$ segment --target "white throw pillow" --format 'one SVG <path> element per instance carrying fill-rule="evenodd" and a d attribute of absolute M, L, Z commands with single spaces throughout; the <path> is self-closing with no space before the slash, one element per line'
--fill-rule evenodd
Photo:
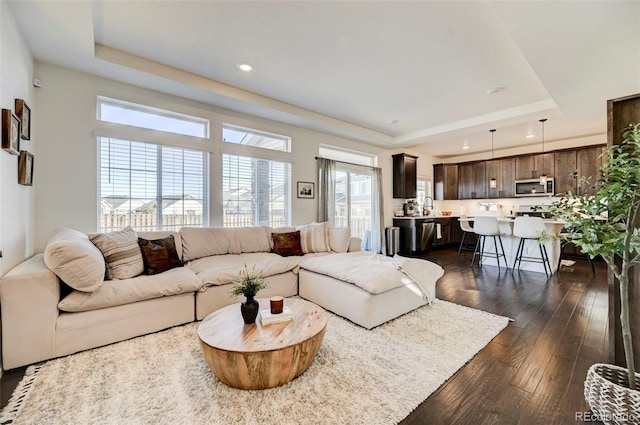
<path fill-rule="evenodd" d="M 329 244 L 332 252 L 343 253 L 348 252 L 350 244 L 351 237 L 350 232 L 350 228 L 346 227 L 333 227 L 328 229 L 329 235 Z"/>
<path fill-rule="evenodd" d="M 183 227 L 180 231 L 182 240 L 183 254 L 183 261 L 185 262 L 204 257 L 215 255 L 222 255 L 230 253 L 230 243 L 227 234 L 229 229 L 217 228 L 195 228 Z"/>
<path fill-rule="evenodd" d="M 326 252 L 330 251 L 329 241 L 328 224 L 326 221 L 321 223 L 312 223 L 308 225 L 296 226 L 296 230 L 300 230 L 300 236 L 302 252 L 305 254 L 311 253 Z"/>
<path fill-rule="evenodd" d="M 144 264 L 140 247 L 138 243 L 138 237 L 136 232 L 129 226 L 122 230 L 109 233 L 93 234 L 88 237 L 100 251 L 105 259 L 107 279 L 129 279 L 144 273 Z"/>
<path fill-rule="evenodd" d="M 105 275 L 105 262 L 102 254 L 94 244 L 88 239 L 87 235 L 75 230 L 66 228 L 60 228 L 55 231 L 47 244 L 44 254 L 44 260 L 47 267 L 55 273 L 61 280 L 74 289 L 83 292 L 93 292 L 102 285 Z"/>

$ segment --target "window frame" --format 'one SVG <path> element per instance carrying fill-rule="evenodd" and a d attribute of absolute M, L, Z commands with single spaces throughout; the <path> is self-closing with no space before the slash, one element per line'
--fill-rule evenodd
<path fill-rule="evenodd" d="M 271 132 L 265 131 L 239 125 L 223 122 L 221 130 L 221 139 L 223 143 L 231 145 L 247 147 L 276 152 L 291 153 L 292 149 L 292 137 Z M 267 137 L 278 140 L 282 140 L 284 144 L 284 149 L 275 149 L 267 147 L 255 145 L 231 142 L 225 139 L 224 134 L 225 130 L 240 132 L 257 135 L 258 136 Z"/>

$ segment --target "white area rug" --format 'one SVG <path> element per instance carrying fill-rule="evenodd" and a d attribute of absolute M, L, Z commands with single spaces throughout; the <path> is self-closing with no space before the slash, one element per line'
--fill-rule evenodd
<path fill-rule="evenodd" d="M 8 406 L 0 414 L 0 423 L 13 419 L 13 424 L 339 424 L 390 424 L 399 422 L 506 327 L 509 319 L 442 301 L 436 301 L 430 306 L 421 308 L 371 331 L 366 330 L 331 314 L 325 339 L 316 359 L 307 372 L 287 385 L 268 390 L 246 391 L 231 388 L 220 382 L 211 372 L 201 353 L 197 335 L 198 322 L 77 354 L 30 367 Z"/>

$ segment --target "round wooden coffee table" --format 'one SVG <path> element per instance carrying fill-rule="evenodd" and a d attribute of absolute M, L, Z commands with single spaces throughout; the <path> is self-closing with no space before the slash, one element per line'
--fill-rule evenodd
<path fill-rule="evenodd" d="M 294 320 L 262 326 L 258 317 L 255 324 L 246 325 L 241 316 L 239 304 L 234 304 L 213 312 L 202 321 L 198 329 L 198 335 L 205 358 L 213 373 L 223 382 L 233 387 L 250 390 L 272 388 L 289 382 L 306 371 L 314 359 L 322 343 L 327 323 L 327 313 L 320 307 L 305 300 L 285 298 L 285 306 L 293 312 Z M 259 300 L 261 309 L 269 309 L 269 299 Z"/>

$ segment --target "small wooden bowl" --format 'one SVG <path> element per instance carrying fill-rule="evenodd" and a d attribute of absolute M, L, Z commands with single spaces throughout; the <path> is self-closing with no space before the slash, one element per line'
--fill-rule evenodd
<path fill-rule="evenodd" d="M 444 216 L 451 216 L 452 212 L 453 211 L 442 211 L 441 215 L 442 214 Z"/>

